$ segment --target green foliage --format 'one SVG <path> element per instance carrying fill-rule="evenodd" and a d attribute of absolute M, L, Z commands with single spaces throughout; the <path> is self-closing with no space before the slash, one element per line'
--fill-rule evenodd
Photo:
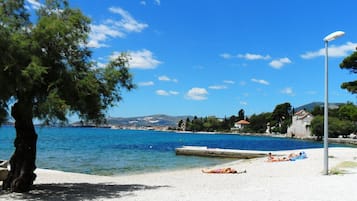
<path fill-rule="evenodd" d="M 352 103 L 348 103 L 346 104 L 341 106 L 338 110 L 338 115 L 339 119 L 343 120 L 347 120 L 357 122 L 357 106 L 356 106 Z"/>
<path fill-rule="evenodd" d="M 191 122 L 188 118 L 186 121 L 186 131 L 191 131 L 195 132 L 202 131 L 208 132 L 223 131 L 228 131 L 232 128 L 234 123 L 232 125 L 229 120 L 230 119 L 226 119 L 222 120 L 213 116 L 201 118 L 198 118 L 196 115 Z"/>
<path fill-rule="evenodd" d="M 323 115 L 324 113 L 324 108 L 319 106 L 315 106 L 311 112 L 312 115 L 315 116 Z"/>
<path fill-rule="evenodd" d="M 322 115 L 318 115 L 320 116 L 314 116 L 313 120 L 311 122 L 311 130 L 312 134 L 316 136 L 320 139 L 322 139 L 322 138 L 324 131 L 324 119 Z"/>
<path fill-rule="evenodd" d="M 292 114 L 291 105 L 288 103 L 284 103 L 276 106 L 274 111 L 270 113 L 253 114 L 249 119 L 250 124 L 244 127 L 240 132 L 245 133 L 265 133 L 268 125 L 270 125 L 270 132 L 277 133 L 286 133 L 288 128 L 292 122 Z M 342 104 L 338 109 L 329 109 L 329 136 L 332 137 L 345 136 L 357 131 L 357 123 L 356 125 L 357 107 L 352 103 Z M 234 115 L 229 118 L 225 118 L 221 120 L 215 117 L 198 118 L 196 115 L 193 120 L 187 119 L 185 123 L 187 131 L 229 131 L 240 118 Z M 314 135 L 321 139 L 323 135 L 324 124 L 323 119 L 323 107 L 316 106 L 313 111 L 314 117 L 311 123 L 311 130 Z M 183 119 L 179 124 L 183 125 Z"/>
<path fill-rule="evenodd" d="M 86 46 L 90 30 L 90 19 L 82 14 L 80 10 L 70 8 L 67 0 L 47 0 L 44 6 L 38 10 L 36 24 L 32 24 L 29 20 L 30 15 L 24 5 L 24 0 L 17 1 L 0 1 L 0 56 L 0 123 L 5 121 L 8 114 L 10 103 L 22 101 L 33 104 L 28 107 L 33 108 L 33 117 L 41 119 L 48 123 L 58 120 L 65 121 L 68 112 L 77 113 L 83 120 L 103 121 L 105 110 L 121 100 L 121 90 L 130 90 L 134 88 L 131 75 L 128 68 L 128 55 L 124 53 L 113 60 L 104 68 L 98 68 L 91 60 L 91 52 Z"/>
<path fill-rule="evenodd" d="M 353 122 L 349 121 L 340 120 L 340 119 L 333 117 L 331 118 L 329 118 L 329 136 L 333 137 L 346 136 L 356 131 L 356 126 Z"/>
<path fill-rule="evenodd" d="M 272 131 L 279 133 L 286 133 L 287 131 L 288 126 L 291 124 L 292 108 L 291 104 L 289 103 L 284 103 L 276 106 L 272 114 L 271 115 L 271 119 L 270 124 L 273 128 L 274 130 Z"/>
<path fill-rule="evenodd" d="M 265 133 L 266 129 L 267 129 L 267 125 L 269 122 L 271 118 L 272 113 L 263 113 L 256 115 L 257 114 L 253 114 L 249 119 L 250 123 L 244 130 L 245 132 L 258 133 Z"/>
<path fill-rule="evenodd" d="M 344 59 L 340 65 L 340 68 L 343 69 L 349 70 L 352 73 L 357 73 L 357 52 L 354 52 L 349 56 Z M 357 94 L 357 80 L 353 81 L 345 82 L 341 84 L 341 88 L 345 89 L 352 93 L 353 94 Z"/>
<path fill-rule="evenodd" d="M 238 120 L 237 118 L 238 122 L 240 120 L 244 120 L 245 118 L 245 112 L 242 108 L 240 111 L 239 109 L 238 116 Z"/>
<path fill-rule="evenodd" d="M 328 124 L 329 124 L 328 135 L 330 137 L 335 137 L 344 136 L 348 135 L 353 132 L 357 130 L 356 124 L 355 124 L 351 121 L 341 120 L 336 117 L 330 116 L 329 115 Z M 321 139 L 323 135 L 324 131 L 324 117 L 322 116 L 315 116 L 311 123 L 311 130 L 314 135 Z"/>

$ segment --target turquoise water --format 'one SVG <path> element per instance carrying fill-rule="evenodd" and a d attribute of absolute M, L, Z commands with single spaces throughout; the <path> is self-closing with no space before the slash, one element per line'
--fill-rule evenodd
<path fill-rule="evenodd" d="M 204 157 L 178 156 L 175 155 L 175 148 L 185 145 L 198 146 L 206 146 L 212 148 L 221 148 L 240 149 L 269 151 L 299 149 L 318 148 L 322 147 L 322 143 L 281 138 L 219 134 L 197 134 L 153 131 L 127 130 L 114 130 L 102 128 L 37 128 L 38 137 L 37 158 L 37 167 L 66 171 L 102 175 L 110 175 L 127 174 L 194 167 L 205 167 L 231 161 L 233 159 L 209 158 Z M 13 141 L 15 137 L 15 131 L 13 127 L 6 126 L 0 128 L 0 159 L 9 159 L 14 150 L 13 145 Z"/>

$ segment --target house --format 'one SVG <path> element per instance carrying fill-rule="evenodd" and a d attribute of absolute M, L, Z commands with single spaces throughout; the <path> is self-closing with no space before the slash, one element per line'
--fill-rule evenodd
<path fill-rule="evenodd" d="M 245 126 L 250 124 L 251 123 L 245 120 L 241 120 L 239 121 L 234 124 L 234 128 L 237 129 L 243 129 Z"/>
<path fill-rule="evenodd" d="M 300 138 L 310 137 L 311 135 L 310 127 L 313 116 L 312 114 L 304 110 L 300 110 L 293 115 L 292 119 L 292 123 L 289 127 L 287 132 L 287 136 L 295 137 Z"/>

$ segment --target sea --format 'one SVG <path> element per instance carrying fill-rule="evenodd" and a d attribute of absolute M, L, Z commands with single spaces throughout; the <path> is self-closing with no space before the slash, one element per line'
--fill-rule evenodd
<path fill-rule="evenodd" d="M 299 149 L 300 150 L 324 147 L 321 142 L 308 141 L 286 138 L 254 136 L 250 136 L 235 134 L 207 134 L 167 132 L 148 130 L 119 130 L 104 128 L 88 128 L 58 127 L 53 128 L 45 127 L 36 127 L 36 131 L 38 135 L 36 164 L 38 168 L 57 170 L 98 175 L 115 175 L 138 174 L 146 172 L 151 172 L 200 167 L 207 167 L 232 161 L 233 159 L 209 157 L 185 156 L 179 156 L 175 154 L 175 148 L 183 146 L 206 146 L 209 148 L 218 148 L 252 150 L 270 151 Z M 10 126 L 2 126 L 0 129 L 0 159 L 9 159 L 14 151 L 13 143 L 16 135 L 14 127 Z M 343 146 L 341 145 L 333 144 L 329 146 Z"/>

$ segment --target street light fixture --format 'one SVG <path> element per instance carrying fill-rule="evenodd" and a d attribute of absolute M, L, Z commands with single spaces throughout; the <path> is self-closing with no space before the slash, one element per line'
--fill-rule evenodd
<path fill-rule="evenodd" d="M 328 35 L 323 39 L 325 43 L 325 92 L 324 111 L 324 168 L 323 173 L 324 175 L 328 175 L 328 42 L 329 42 L 344 35 L 345 33 L 342 31 L 337 31 Z"/>

